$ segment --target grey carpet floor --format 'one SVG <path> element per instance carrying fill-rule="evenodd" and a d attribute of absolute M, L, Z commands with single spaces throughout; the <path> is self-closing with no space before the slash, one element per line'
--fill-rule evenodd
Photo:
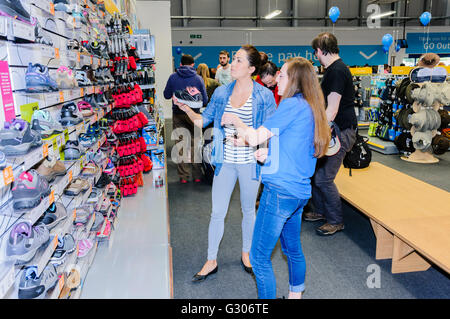
<path fill-rule="evenodd" d="M 348 204 L 343 204 L 346 229 L 332 237 L 320 237 L 315 234 L 315 229 L 320 223 L 303 222 L 302 227 L 301 239 L 306 261 L 305 299 L 338 298 L 361 298 L 365 299 L 392 298 L 450 298 L 450 276 L 435 266 L 426 271 L 391 275 L 391 260 L 375 260 L 375 238 L 369 220 Z M 174 297 L 182 299 L 257 299 L 256 281 L 243 270 L 240 264 L 241 244 L 241 215 L 239 196 L 239 185 L 237 184 L 231 199 L 228 215 L 225 220 L 225 229 L 218 256 L 219 271 L 203 282 L 195 284 L 191 282 L 192 276 L 200 270 L 206 259 L 208 226 L 211 208 L 211 187 L 205 184 L 195 185 L 191 183 L 184 185 L 179 184 L 175 165 L 169 161 L 168 170 L 168 181 L 171 243 L 173 250 L 173 277 Z M 450 154 L 448 151 L 444 156 L 440 156 L 440 163 L 426 166 L 404 162 L 397 156 L 388 156 L 375 153 L 373 159 L 436 186 L 450 191 Z M 288 267 L 279 242 L 273 253 L 272 263 L 276 275 L 278 296 L 288 296 Z"/>

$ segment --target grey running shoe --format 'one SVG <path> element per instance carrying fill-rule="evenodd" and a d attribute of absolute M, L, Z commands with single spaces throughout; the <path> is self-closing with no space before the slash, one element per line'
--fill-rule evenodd
<path fill-rule="evenodd" d="M 25 268 L 22 273 L 20 279 L 18 294 L 18 299 L 43 299 L 45 296 L 48 290 L 54 287 L 58 281 L 58 275 L 55 266 L 49 263 L 42 272 L 38 278 L 37 273 L 37 267 L 33 266 Z"/>
<path fill-rule="evenodd" d="M 47 138 L 53 135 L 63 133 L 64 129 L 58 122 L 54 120 L 49 112 L 44 110 L 38 110 L 33 113 L 31 120 L 32 125 L 32 129 L 40 133 L 43 138 Z"/>
<path fill-rule="evenodd" d="M 101 228 L 105 219 L 105 218 L 101 212 L 95 211 L 95 220 L 93 225 L 92 226 L 90 231 L 99 231 Z"/>
<path fill-rule="evenodd" d="M 72 234 L 67 233 L 62 239 L 58 238 L 58 241 L 57 250 L 65 250 L 69 254 L 75 251 L 76 245 L 74 237 L 73 238 Z"/>
<path fill-rule="evenodd" d="M 64 150 L 64 160 L 67 161 L 74 160 L 78 160 L 84 152 L 84 150 L 78 141 L 73 141 L 69 140 L 66 144 Z"/>
<path fill-rule="evenodd" d="M 62 249 L 56 249 L 52 255 L 49 261 L 52 264 L 56 266 L 58 266 L 64 263 L 66 259 L 67 255 L 67 251 Z"/>
<path fill-rule="evenodd" d="M 46 179 L 38 174 L 35 170 L 30 170 L 27 172 L 23 172 L 16 181 L 15 180 L 12 186 L 13 206 L 16 210 L 26 209 L 30 209 L 38 206 L 43 198 L 50 195 L 51 191 L 50 187 Z"/>
<path fill-rule="evenodd" d="M 28 262 L 34 257 L 38 249 L 49 240 L 49 230 L 43 225 L 39 225 L 34 227 L 27 221 L 16 224 L 11 231 L 8 240 L 6 250 L 6 256 L 12 258 L 16 258 L 17 260 L 16 264 L 20 264 Z"/>
<path fill-rule="evenodd" d="M 39 133 L 31 129 L 31 128 L 28 122 L 21 120 L 14 119 L 12 122 L 4 122 L 4 129 L 0 130 L 0 150 L 7 156 L 19 156 L 27 154 L 31 148 L 37 146 L 42 145 L 43 142 Z"/>
<path fill-rule="evenodd" d="M 77 207 L 76 210 L 76 217 L 74 221 L 74 224 L 86 224 L 94 209 L 91 205 L 84 205 L 80 207 Z"/>
<path fill-rule="evenodd" d="M 43 224 L 50 230 L 58 224 L 59 222 L 67 217 L 67 212 L 63 204 L 59 202 L 56 202 L 51 205 L 36 223 L 37 224 Z"/>

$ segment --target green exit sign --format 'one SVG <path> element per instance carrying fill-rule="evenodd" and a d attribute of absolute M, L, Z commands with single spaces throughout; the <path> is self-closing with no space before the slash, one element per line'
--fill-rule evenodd
<path fill-rule="evenodd" d="M 190 38 L 193 39 L 201 39 L 202 37 L 202 35 L 200 34 L 190 34 Z"/>

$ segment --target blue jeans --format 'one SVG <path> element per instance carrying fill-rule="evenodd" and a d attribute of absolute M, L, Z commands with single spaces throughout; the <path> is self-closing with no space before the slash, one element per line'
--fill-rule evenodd
<path fill-rule="evenodd" d="M 265 184 L 258 211 L 256 218 L 252 243 L 250 254 L 250 260 L 257 283 L 258 295 L 260 299 L 276 299 L 276 281 L 272 266 L 271 257 L 272 252 L 279 238 L 280 239 L 282 250 L 287 257 L 289 273 L 289 290 L 292 292 L 304 292 L 304 286 L 306 267 L 305 259 L 303 254 L 300 240 L 301 224 L 301 217 L 303 209 L 309 199 L 299 199 L 290 195 L 286 195 L 283 190 L 273 185 Z"/>

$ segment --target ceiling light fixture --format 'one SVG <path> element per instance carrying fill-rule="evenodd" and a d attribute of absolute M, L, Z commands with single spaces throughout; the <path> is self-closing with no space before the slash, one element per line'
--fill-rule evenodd
<path fill-rule="evenodd" d="M 377 14 L 370 16 L 370 19 L 377 19 L 391 15 L 395 14 L 397 12 L 395 11 L 388 11 L 388 12 Z"/>
<path fill-rule="evenodd" d="M 276 16 L 277 16 L 283 12 L 280 10 L 275 10 L 265 16 L 265 19 L 271 19 Z"/>

